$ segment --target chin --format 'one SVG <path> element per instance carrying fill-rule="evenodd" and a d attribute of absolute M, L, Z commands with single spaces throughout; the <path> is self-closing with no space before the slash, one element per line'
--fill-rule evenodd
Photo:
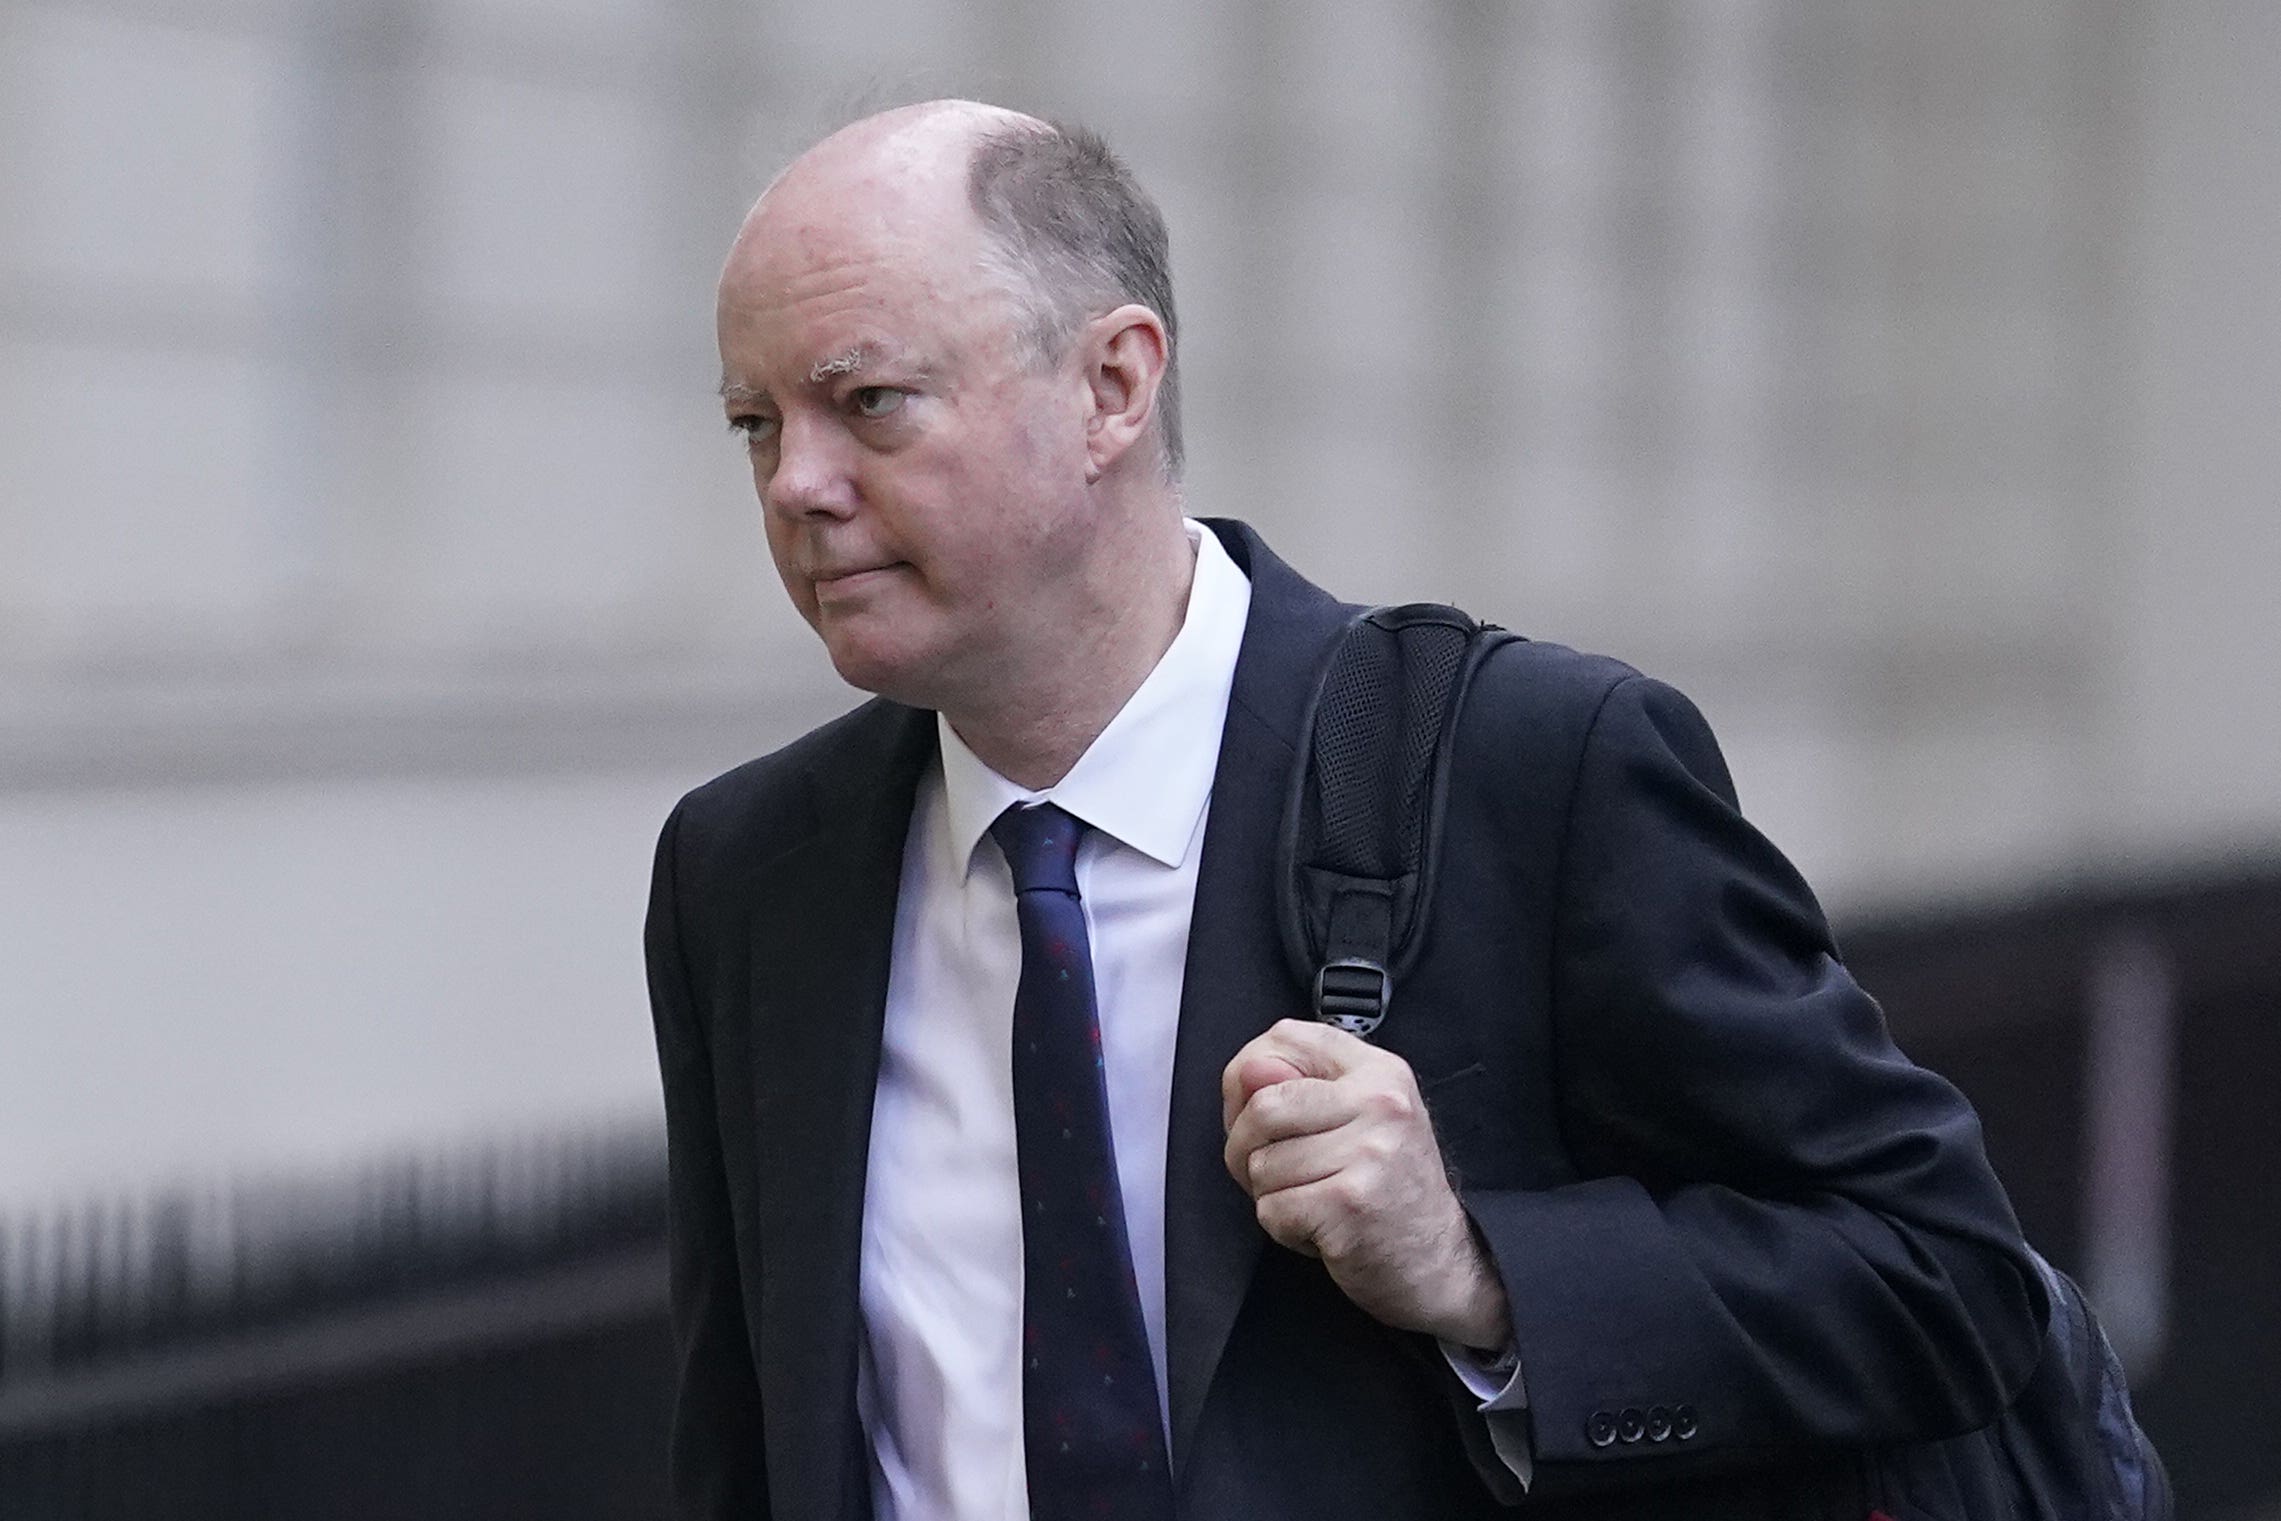
<path fill-rule="evenodd" d="M 925 665 L 912 651 L 887 647 L 843 631 L 824 635 L 827 652 L 838 675 L 852 687 L 914 707 L 934 707 L 931 683 L 926 680 Z"/>

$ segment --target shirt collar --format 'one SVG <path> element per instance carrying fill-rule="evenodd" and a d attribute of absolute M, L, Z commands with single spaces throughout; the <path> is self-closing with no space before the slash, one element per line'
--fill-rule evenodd
<path fill-rule="evenodd" d="M 970 864 L 975 847 L 1001 812 L 1016 803 L 1050 800 L 1090 826 L 1170 868 L 1182 865 L 1210 796 L 1229 695 L 1249 609 L 1251 585 L 1212 532 L 1193 520 L 1184 521 L 1197 560 L 1182 627 L 1154 669 L 1058 785 L 1040 792 L 1021 788 L 979 760 L 940 713 L 937 717 L 950 833 L 958 862 Z"/>

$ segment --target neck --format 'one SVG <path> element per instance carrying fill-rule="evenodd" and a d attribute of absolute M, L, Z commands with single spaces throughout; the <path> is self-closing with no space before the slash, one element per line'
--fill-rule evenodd
<path fill-rule="evenodd" d="M 1135 530 L 1098 559 L 1106 574 L 1088 589 L 1085 608 L 1027 678 L 995 688 L 986 702 L 945 709 L 945 717 L 978 759 L 1023 788 L 1042 790 L 1060 782 L 1155 668 L 1183 625 L 1195 569 L 1195 553 L 1182 526 L 1176 503 L 1165 510 L 1139 518 Z"/>

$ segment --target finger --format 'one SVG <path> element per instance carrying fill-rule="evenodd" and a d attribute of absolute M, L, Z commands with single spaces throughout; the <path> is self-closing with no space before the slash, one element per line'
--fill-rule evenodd
<path fill-rule="evenodd" d="M 1240 1059 L 1237 1065 L 1238 1086 L 1244 1101 L 1248 1102 L 1260 1090 L 1278 1083 L 1307 1078 L 1307 1074 L 1294 1064 L 1279 1056 L 1257 1055 Z"/>
<path fill-rule="evenodd" d="M 1249 1187 L 1248 1156 L 1262 1146 L 1293 1137 L 1332 1131 L 1355 1119 L 1364 1096 L 1347 1084 L 1312 1078 L 1294 1078 L 1258 1090 L 1246 1101 L 1229 1130 L 1223 1153 L 1226 1166 L 1238 1183 Z"/>
<path fill-rule="evenodd" d="M 1307 1078 L 1295 1078 L 1260 1089 L 1244 1104 L 1230 1133 L 1243 1138 L 1249 1150 L 1276 1140 L 1328 1131 L 1348 1123 L 1363 1113 L 1371 1092 L 1355 1082 Z"/>
<path fill-rule="evenodd" d="M 1343 1126 L 1332 1131 L 1275 1141 L 1253 1149 L 1245 1159 L 1247 1190 L 1255 1200 L 1272 1193 L 1300 1187 L 1332 1177 L 1357 1158 L 1350 1127 Z"/>
<path fill-rule="evenodd" d="M 1313 1077 L 1336 1078 L 1379 1059 L 1385 1054 L 1358 1037 L 1336 1027 L 1319 1021 L 1286 1018 L 1278 1021 L 1245 1048 L 1253 1053 L 1280 1056 Z"/>
<path fill-rule="evenodd" d="M 1319 1225 L 1312 1199 L 1303 1187 L 1280 1190 L 1259 1196 L 1255 1201 L 1254 1212 L 1257 1223 L 1269 1237 L 1283 1247 L 1310 1257 L 1321 1256 L 1313 1236 Z"/>
<path fill-rule="evenodd" d="M 1244 1106 L 1256 1092 L 1265 1087 L 1308 1075 L 1287 1059 L 1260 1049 L 1260 1041 L 1256 1039 L 1238 1052 L 1223 1071 L 1223 1129 L 1231 1127 Z"/>
<path fill-rule="evenodd" d="M 1242 1076 L 1257 1059 L 1274 1058 L 1305 1076 L 1336 1079 L 1356 1065 L 1383 1055 L 1348 1033 L 1310 1021 L 1283 1019 L 1244 1045 L 1224 1068 L 1222 1073 L 1223 1125 L 1230 1127 L 1257 1085 L 1246 1088 Z"/>
<path fill-rule="evenodd" d="M 1289 1062 L 1272 1055 L 1240 1055 L 1230 1063 L 1223 1076 L 1223 1129 L 1232 1134 L 1239 1116 L 1258 1092 L 1277 1084 L 1301 1079 L 1304 1075 Z"/>
<path fill-rule="evenodd" d="M 1283 1020 L 1246 1048 L 1253 1060 L 1273 1059 L 1290 1062 L 1318 1077 L 1331 1077 L 1341 1089 L 1355 1093 L 1359 1107 L 1393 1122 L 1408 1123 L 1424 1108 L 1413 1071 L 1403 1057 L 1333 1027 Z"/>
<path fill-rule="evenodd" d="M 1352 1237 L 1351 1187 L 1338 1172 L 1316 1181 L 1262 1194 L 1255 1200 L 1255 1217 L 1263 1230 L 1279 1244 L 1309 1256 L 1336 1255 L 1336 1250 Z"/>

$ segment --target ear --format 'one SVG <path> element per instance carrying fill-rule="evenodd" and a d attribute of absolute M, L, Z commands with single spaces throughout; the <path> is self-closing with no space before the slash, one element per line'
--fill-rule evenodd
<path fill-rule="evenodd" d="M 1085 372 L 1089 395 L 1086 429 L 1088 483 L 1097 481 L 1148 434 L 1157 393 L 1170 357 L 1169 337 L 1159 316 L 1144 305 L 1126 304 L 1089 322 L 1083 341 Z"/>

